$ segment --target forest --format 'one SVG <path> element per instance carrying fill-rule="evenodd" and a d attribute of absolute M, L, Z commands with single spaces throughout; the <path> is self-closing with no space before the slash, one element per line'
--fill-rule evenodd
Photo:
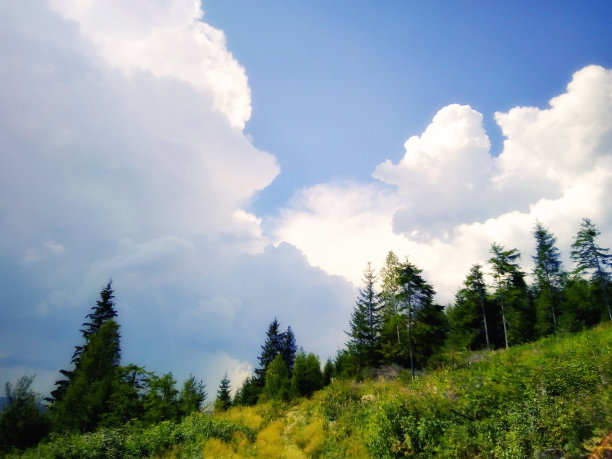
<path fill-rule="evenodd" d="M 120 328 L 111 280 L 105 285 L 80 330 L 82 339 L 73 349 L 70 369 L 61 369 L 53 391 L 44 399 L 31 388 L 34 376 L 23 376 L 14 384 L 6 382 L 6 402 L 0 413 L 0 454 L 31 457 L 437 457 L 580 457 L 595 450 L 612 429 L 612 334 L 609 295 L 612 254 L 598 243 L 600 232 L 589 219 L 583 219 L 570 250 L 573 269 L 565 269 L 553 232 L 537 221 L 534 226 L 533 271 L 529 277 L 520 267 L 520 251 L 492 242 L 489 259 L 472 266 L 450 305 L 436 305 L 434 289 L 417 266 L 389 251 L 379 272 L 370 263 L 364 268 L 363 282 L 348 322 L 346 346 L 325 362 L 299 347 L 291 325 L 284 329 L 275 317 L 264 334 L 256 372 L 241 383 L 234 394 L 227 374 L 219 383 L 213 403 L 206 405 L 206 384 L 192 375 L 179 387 L 171 372 L 159 376 L 138 365 L 121 363 Z M 283 442 L 270 440 L 282 434 Z"/>

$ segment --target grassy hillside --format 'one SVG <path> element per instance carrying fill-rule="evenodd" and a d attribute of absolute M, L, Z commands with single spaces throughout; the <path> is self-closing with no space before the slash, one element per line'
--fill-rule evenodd
<path fill-rule="evenodd" d="M 200 413 L 190 416 L 182 424 L 166 423 L 144 428 L 134 426 L 69 437 L 59 437 L 27 453 L 26 457 L 194 457 L 263 457 L 267 458 L 344 457 L 583 457 L 595 449 L 612 430 L 612 326 L 607 325 L 575 335 L 547 338 L 538 342 L 501 351 L 453 355 L 453 363 L 411 381 L 408 374 L 401 374 L 396 381 L 335 382 L 309 399 L 302 399 L 289 404 L 270 402 L 251 407 L 238 407 L 210 416 Z"/>

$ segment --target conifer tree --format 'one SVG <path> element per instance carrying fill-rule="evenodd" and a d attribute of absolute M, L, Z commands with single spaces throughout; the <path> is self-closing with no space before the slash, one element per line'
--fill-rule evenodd
<path fill-rule="evenodd" d="M 297 350 L 297 346 L 294 333 L 290 325 L 282 336 L 281 341 L 281 354 L 284 361 L 288 369 L 290 375 L 292 373 Z"/>
<path fill-rule="evenodd" d="M 447 314 L 450 326 L 449 339 L 450 344 L 459 348 L 476 349 L 483 347 L 490 349 L 491 345 L 487 310 L 488 306 L 483 275 L 480 264 L 474 264 L 464 282 L 464 287 L 457 292 L 453 305 L 448 309 Z"/>
<path fill-rule="evenodd" d="M 574 272 L 576 274 L 590 273 L 592 282 L 601 289 L 601 296 L 606 307 L 609 318 L 612 321 L 612 312 L 610 305 L 607 291 L 610 280 L 610 273 L 607 268 L 612 267 L 612 254 L 609 254 L 609 249 L 601 247 L 597 245 L 597 238 L 601 233 L 588 218 L 584 218 L 580 229 L 572 246 L 571 257 L 577 266 Z"/>
<path fill-rule="evenodd" d="M 527 287 L 524 280 L 524 274 L 520 269 L 517 261 L 520 257 L 520 252 L 516 249 L 505 250 L 503 246 L 493 242 L 490 252 L 493 256 L 488 260 L 493 269 L 493 275 L 496 285 L 496 296 L 500 306 L 505 347 L 509 348 L 510 336 L 508 326 L 510 317 L 512 317 L 512 328 L 513 342 L 523 342 L 531 339 L 534 319 L 527 292 Z"/>
<path fill-rule="evenodd" d="M 61 400 L 75 377 L 75 370 L 79 367 L 80 363 L 81 357 L 92 335 L 96 333 L 107 320 L 115 318 L 117 314 L 113 300 L 112 280 L 109 280 L 107 284 L 100 293 L 100 298 L 92 308 L 92 312 L 86 315 L 87 322 L 81 324 L 84 328 L 80 330 L 84 340 L 84 344 L 75 346 L 75 350 L 71 359 L 74 369 L 72 370 L 59 370 L 65 378 L 55 381 L 56 388 L 51 392 L 51 397 L 44 399 L 52 404 L 57 401 Z"/>
<path fill-rule="evenodd" d="M 400 311 L 399 300 L 399 285 L 398 276 L 401 262 L 394 252 L 389 251 L 385 260 L 385 264 L 380 272 L 381 289 L 380 293 L 381 309 L 380 350 L 382 362 L 386 364 L 396 363 L 401 365 L 408 364 L 408 356 L 406 351 L 408 339 L 406 316 Z"/>
<path fill-rule="evenodd" d="M 284 336 L 279 330 L 280 326 L 276 318 L 269 325 L 266 335 L 266 340 L 262 348 L 262 352 L 258 359 L 259 359 L 260 367 L 255 370 L 258 379 L 262 387 L 265 383 L 265 374 L 268 367 L 277 355 L 281 354 L 283 346 L 282 347 Z"/>
<path fill-rule="evenodd" d="M 180 409 L 178 396 L 179 392 L 176 388 L 176 381 L 170 371 L 160 377 L 156 375 L 152 374 L 147 381 L 148 390 L 143 400 L 144 410 L 144 418 L 148 423 L 155 424 L 167 420 L 177 420 L 180 416 Z"/>
<path fill-rule="evenodd" d="M 413 332 L 415 324 L 419 316 L 419 312 L 424 309 L 432 306 L 434 293 L 433 287 L 425 281 L 421 275 L 422 271 L 407 260 L 400 265 L 397 278 L 399 285 L 398 297 L 400 306 L 406 315 L 408 331 L 408 343 L 410 366 L 413 379 L 415 375 L 415 349 Z"/>
<path fill-rule="evenodd" d="M 195 412 L 200 411 L 203 403 L 207 396 L 204 383 L 198 380 L 191 374 L 188 379 L 184 381 L 182 389 L 179 396 L 180 413 L 183 417 Z"/>
<path fill-rule="evenodd" d="M 491 246 L 491 252 L 493 256 L 489 258 L 489 262 L 493 268 L 493 276 L 497 287 L 496 292 L 502 316 L 502 324 L 504 331 L 504 344 L 508 350 L 508 331 L 505 306 L 504 302 L 511 280 L 512 275 L 520 271 L 517 261 L 522 256 L 517 249 L 505 250 L 503 246 L 494 242 Z"/>
<path fill-rule="evenodd" d="M 243 382 L 242 386 L 237 390 L 233 403 L 236 405 L 247 406 L 251 406 L 257 403 L 261 388 L 256 377 L 252 377 L 248 376 Z"/>
<path fill-rule="evenodd" d="M 86 347 L 80 358 L 80 365 L 75 371 L 74 379 L 59 402 L 54 403 L 54 418 L 56 426 L 63 430 L 76 430 L 84 432 L 93 430 L 104 415 L 109 409 L 109 404 L 113 391 L 113 382 L 118 376 L 120 354 L 119 339 L 119 326 L 113 319 L 109 319 L 90 337 Z"/>
<path fill-rule="evenodd" d="M 217 393 L 217 397 L 214 406 L 216 411 L 226 411 L 231 405 L 230 381 L 226 373 L 224 377 L 221 381 Z"/>
<path fill-rule="evenodd" d="M 556 238 L 540 222 L 536 222 L 536 224 L 533 234 L 536 240 L 536 254 L 532 257 L 534 261 L 534 275 L 536 280 L 537 294 L 537 304 L 547 304 L 551 315 L 553 328 L 557 328 L 557 320 L 563 276 L 562 267 L 559 250 L 555 246 Z M 544 335 L 551 328 L 547 326 L 547 321 L 538 320 L 540 334 Z"/>
<path fill-rule="evenodd" d="M 295 395 L 309 397 L 315 391 L 320 389 L 323 385 L 323 375 L 320 368 L 320 362 L 317 356 L 311 353 L 307 355 L 301 349 L 296 358 L 295 367 L 291 382 L 292 391 Z"/>
<path fill-rule="evenodd" d="M 380 355 L 381 306 L 379 296 L 375 289 L 376 276 L 371 264 L 368 261 L 364 274 L 363 281 L 365 286 L 359 290 L 359 295 L 351 318 L 350 325 L 351 329 L 349 333 L 350 339 L 348 344 L 351 351 L 355 353 L 358 360 L 363 367 L 373 367 L 378 366 Z"/>
<path fill-rule="evenodd" d="M 284 361 L 281 355 L 279 353 L 270 364 L 265 374 L 265 383 L 263 393 L 269 400 L 276 399 L 288 400 L 290 396 L 290 382 L 288 370 Z"/>

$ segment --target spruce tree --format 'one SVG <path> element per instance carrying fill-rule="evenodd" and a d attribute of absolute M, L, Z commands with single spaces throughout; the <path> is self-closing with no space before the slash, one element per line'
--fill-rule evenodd
<path fill-rule="evenodd" d="M 277 355 L 281 354 L 284 335 L 279 331 L 280 325 L 276 318 L 269 325 L 266 335 L 266 340 L 262 348 L 262 352 L 258 359 L 259 359 L 260 367 L 255 370 L 255 372 L 262 388 L 265 383 L 265 374 L 268 367 Z"/>
<path fill-rule="evenodd" d="M 536 241 L 536 255 L 532 256 L 534 263 L 534 276 L 536 280 L 537 296 L 536 300 L 538 305 L 546 304 L 552 320 L 552 329 L 556 328 L 558 324 L 557 318 L 559 311 L 560 297 L 562 286 L 563 273 L 559 250 L 555 247 L 556 239 L 540 222 L 537 222 L 533 233 Z M 538 327 L 541 335 L 545 335 L 550 329 L 550 320 L 543 320 L 538 316 Z M 541 306 L 537 309 L 541 311 Z M 540 312 L 539 316 L 544 315 Z"/>
<path fill-rule="evenodd" d="M 504 250 L 504 247 L 496 243 L 493 243 L 490 250 L 493 256 L 489 259 L 489 263 L 492 265 L 494 278 L 496 283 L 496 293 L 499 303 L 501 311 L 505 347 L 509 348 L 505 301 L 511 289 L 512 281 L 513 277 L 521 274 L 517 261 L 521 257 L 517 249 Z"/>
<path fill-rule="evenodd" d="M 484 279 L 480 264 L 474 264 L 464 282 L 464 287 L 457 292 L 454 303 L 448 308 L 447 313 L 450 329 L 448 339 L 450 345 L 456 348 L 472 349 L 472 350 L 485 347 L 490 350 L 491 344 L 489 332 L 489 326 L 490 314 L 486 314 L 489 307 L 486 295 Z"/>
<path fill-rule="evenodd" d="M 397 280 L 399 287 L 398 298 L 400 307 L 406 316 L 408 332 L 408 340 L 409 358 L 412 377 L 414 378 L 415 374 L 415 346 L 413 332 L 416 323 L 422 310 L 432 308 L 434 292 L 433 287 L 425 281 L 421 275 L 422 271 L 407 260 L 399 266 Z M 430 311 L 426 311 L 428 315 Z M 427 343 L 430 345 L 435 343 Z"/>
<path fill-rule="evenodd" d="M 398 278 L 401 262 L 394 252 L 389 251 L 386 257 L 384 266 L 380 271 L 380 279 L 381 289 L 380 293 L 381 309 L 380 350 L 382 363 L 389 364 L 395 363 L 402 365 L 409 363 L 407 349 L 406 345 L 408 340 L 406 316 L 400 311 L 399 300 L 399 283 Z"/>
<path fill-rule="evenodd" d="M 293 393 L 298 396 L 309 397 L 315 391 L 321 389 L 323 386 L 323 375 L 320 368 L 320 362 L 317 356 L 311 353 L 310 352 L 307 356 L 302 349 L 296 357 L 296 362 L 293 376 L 291 380 L 291 385 Z"/>
<path fill-rule="evenodd" d="M 148 390 L 143 400 L 144 410 L 144 418 L 148 423 L 155 424 L 167 420 L 177 420 L 180 416 L 179 392 L 176 388 L 176 381 L 170 371 L 160 377 L 156 375 L 152 374 L 147 381 Z"/>
<path fill-rule="evenodd" d="M 571 257 L 577 266 L 574 273 L 580 275 L 586 273 L 591 273 L 591 281 L 600 289 L 603 302 L 606 307 L 609 319 L 612 320 L 612 310 L 611 310 L 607 291 L 610 280 L 610 273 L 607 268 L 612 267 L 612 254 L 609 254 L 609 249 L 598 246 L 597 239 L 601 233 L 588 218 L 584 218 L 580 229 L 572 246 Z"/>
<path fill-rule="evenodd" d="M 120 357 L 119 336 L 119 326 L 114 320 L 109 319 L 90 337 L 86 347 L 80 358 L 80 365 L 75 371 L 74 379 L 59 402 L 54 403 L 54 414 L 55 425 L 61 430 L 75 430 L 83 432 L 94 430 L 105 413 L 109 412 L 109 405 L 113 392 L 114 382 L 118 375 Z"/>
<path fill-rule="evenodd" d="M 282 357 L 279 353 L 270 364 L 265 374 L 265 381 L 263 393 L 270 400 L 276 399 L 287 400 L 290 398 L 290 380 L 288 370 Z"/>
<path fill-rule="evenodd" d="M 200 411 L 203 403 L 207 396 L 204 383 L 198 380 L 191 374 L 188 379 L 184 381 L 182 389 L 179 395 L 179 401 L 181 418 L 194 412 Z"/>
<path fill-rule="evenodd" d="M 65 378 L 55 381 L 56 388 L 51 392 L 51 397 L 44 399 L 50 403 L 53 409 L 53 403 L 61 400 L 74 379 L 76 370 L 80 364 L 81 357 L 87 346 L 91 336 L 95 334 L 107 320 L 115 318 L 117 314 L 113 300 L 112 280 L 109 280 L 107 284 L 100 293 L 100 298 L 92 308 L 92 312 L 86 315 L 87 321 L 81 325 L 85 327 L 80 330 L 84 341 L 82 345 L 75 346 L 75 350 L 71 359 L 71 362 L 74 367 L 74 370 L 59 370 Z"/>
<path fill-rule="evenodd" d="M 379 296 L 375 289 L 376 276 L 371 264 L 368 262 L 363 279 L 365 286 L 359 290 L 359 295 L 351 318 L 350 325 L 351 329 L 349 333 L 350 339 L 348 344 L 351 351 L 355 353 L 358 360 L 363 367 L 375 367 L 379 365 L 380 352 L 381 306 Z"/>
<path fill-rule="evenodd" d="M 297 346 L 294 333 L 290 325 L 282 336 L 281 341 L 281 354 L 284 361 L 288 369 L 290 375 L 292 373 L 297 350 Z"/>
<path fill-rule="evenodd" d="M 214 405 L 215 411 L 226 411 L 230 407 L 232 403 L 230 390 L 230 381 L 226 373 L 222 380 L 221 380 Z"/>

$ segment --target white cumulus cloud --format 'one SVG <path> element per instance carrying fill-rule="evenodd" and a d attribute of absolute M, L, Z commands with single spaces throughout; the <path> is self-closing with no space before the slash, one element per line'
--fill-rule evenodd
<path fill-rule="evenodd" d="M 524 270 L 530 271 L 533 248 L 532 230 L 536 220 L 548 226 L 558 238 L 559 246 L 568 265 L 570 246 L 583 217 L 591 218 L 602 232 L 602 244 L 606 247 L 612 244 L 612 212 L 608 197 L 612 192 L 612 71 L 598 66 L 588 66 L 576 72 L 565 93 L 551 99 L 549 108 L 517 107 L 506 113 L 496 113 L 495 117 L 506 138 L 503 151 L 497 159 L 490 154 L 490 143 L 482 125 L 482 115 L 470 107 L 453 104 L 441 109 L 421 136 L 412 136 L 405 144 L 406 154 L 397 165 L 388 160 L 376 167 L 373 177 L 394 187 L 391 191 L 376 184 L 320 184 L 300 192 L 295 200 L 283 211 L 273 227 L 277 240 L 286 240 L 303 250 L 309 260 L 330 273 L 342 275 L 359 285 L 358 271 L 369 260 L 380 266 L 387 250 L 392 249 L 400 255 L 408 255 L 423 271 L 438 290 L 440 302 L 450 301 L 471 265 L 486 262 L 490 245 L 494 241 L 522 250 Z"/>

